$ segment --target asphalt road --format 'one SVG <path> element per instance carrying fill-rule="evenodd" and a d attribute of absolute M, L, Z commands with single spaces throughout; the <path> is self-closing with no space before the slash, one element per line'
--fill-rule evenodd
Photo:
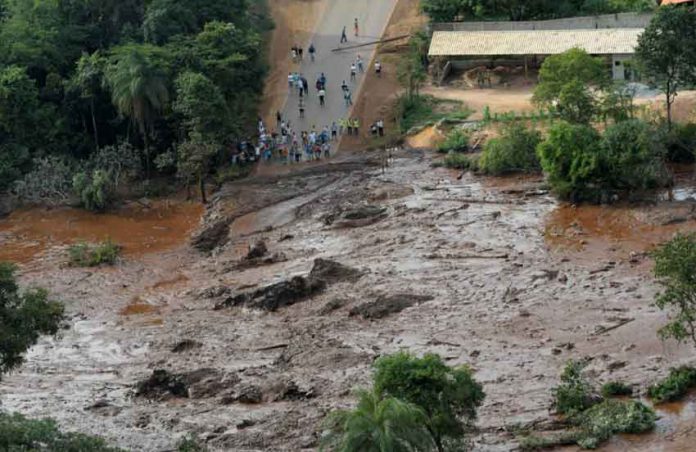
<path fill-rule="evenodd" d="M 311 62 L 308 51 L 309 43 L 288 43 L 288 53 L 294 44 L 302 45 L 304 49 L 304 57 L 299 69 L 309 83 L 309 92 L 304 95 L 305 119 L 299 118 L 299 96 L 297 88 L 290 90 L 283 112 L 284 119 L 289 120 L 292 127 L 298 133 L 304 130 L 311 131 L 313 125 L 318 132 L 325 126 L 330 126 L 333 121 L 349 117 L 350 109 L 346 107 L 341 86 L 344 79 L 350 88 L 354 104 L 359 95 L 359 91 L 365 76 L 358 72 L 355 82 L 350 82 L 350 67 L 359 54 L 364 62 L 365 71 L 375 71 L 370 65 L 376 49 L 375 45 L 333 52 L 332 49 L 343 48 L 376 41 L 380 39 L 398 0 L 330 0 L 324 15 L 320 20 L 311 40 L 317 50 L 315 62 Z M 326 77 L 326 105 L 321 108 L 315 84 L 322 71 Z M 340 44 L 341 32 L 345 25 L 348 43 Z M 355 37 L 353 24 L 356 17 L 359 24 L 359 36 Z M 361 128 L 368 126 L 361 121 Z"/>

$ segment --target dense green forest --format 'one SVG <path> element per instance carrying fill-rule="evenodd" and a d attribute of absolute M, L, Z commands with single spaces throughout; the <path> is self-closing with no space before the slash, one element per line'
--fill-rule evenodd
<path fill-rule="evenodd" d="M 435 21 L 474 20 L 508 20 L 517 21 L 551 19 L 584 15 L 591 15 L 635 11 L 647 11 L 653 9 L 657 6 L 656 0 L 422 0 L 422 6 L 424 11 Z"/>
<path fill-rule="evenodd" d="M 0 191 L 12 190 L 29 200 L 64 199 L 76 194 L 86 206 L 100 209 L 125 173 L 149 176 L 159 170 L 191 176 L 205 169 L 203 163 L 237 141 L 254 122 L 266 68 L 262 44 L 263 34 L 272 27 L 262 1 L 246 0 L 0 0 Z"/>

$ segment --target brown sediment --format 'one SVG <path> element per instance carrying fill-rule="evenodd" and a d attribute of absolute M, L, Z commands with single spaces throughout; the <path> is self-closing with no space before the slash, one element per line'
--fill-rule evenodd
<path fill-rule="evenodd" d="M 159 309 L 155 306 L 144 302 L 138 297 L 134 297 L 129 304 L 119 311 L 119 314 L 123 316 L 129 316 L 150 314 L 155 313 L 159 313 Z"/>
<path fill-rule="evenodd" d="M 159 281 L 152 286 L 152 289 L 155 290 L 167 288 L 189 281 L 189 279 L 186 275 L 182 274 L 178 274 L 170 279 L 166 279 Z"/>
<path fill-rule="evenodd" d="M 74 208 L 42 209 L 37 208 L 15 211 L 7 218 L 0 220 L 0 259 L 24 264 L 49 247 L 82 241 L 93 242 L 110 239 L 122 247 L 124 256 L 132 258 L 173 248 L 185 242 L 188 235 L 198 223 L 203 212 L 201 204 L 177 201 L 156 201 L 147 206 L 135 203 L 101 214 L 97 214 Z"/>

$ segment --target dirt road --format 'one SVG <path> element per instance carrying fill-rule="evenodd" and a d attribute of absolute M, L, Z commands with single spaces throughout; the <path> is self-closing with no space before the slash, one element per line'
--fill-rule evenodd
<path fill-rule="evenodd" d="M 358 72 L 355 82 L 350 80 L 350 65 L 355 62 L 358 55 L 363 59 L 366 72 L 373 69 L 368 67 L 375 50 L 375 46 L 370 46 L 348 49 L 348 47 L 379 40 L 398 0 L 381 0 L 377 2 L 369 0 L 355 0 L 349 1 L 333 0 L 328 3 L 313 35 L 308 42 L 287 43 L 287 52 L 294 43 L 304 47 L 304 60 L 298 69 L 309 82 L 309 94 L 304 97 L 305 111 L 305 119 L 299 117 L 299 96 L 296 89 L 289 90 L 289 95 L 282 115 L 289 120 L 296 131 L 311 130 L 313 126 L 318 130 L 342 118 L 348 117 L 349 111 L 344 100 L 341 87 L 343 80 L 347 82 L 352 93 L 353 102 L 357 100 L 364 75 Z M 322 72 L 327 78 L 326 107 L 321 107 L 315 86 L 315 82 Z M 308 53 L 309 41 L 314 43 L 317 52 L 316 61 L 312 63 Z M 348 38 L 347 44 L 340 44 L 341 32 L 345 25 Z M 357 17 L 359 25 L 359 37 L 354 36 L 353 22 Z M 347 49 L 334 52 L 339 47 Z"/>

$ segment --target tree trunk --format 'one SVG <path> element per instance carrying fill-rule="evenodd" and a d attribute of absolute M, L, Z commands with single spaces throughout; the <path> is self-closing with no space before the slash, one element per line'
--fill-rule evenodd
<path fill-rule="evenodd" d="M 205 188 L 205 179 L 202 172 L 200 173 L 199 174 L 199 186 L 202 204 L 207 204 L 207 200 Z"/>
<path fill-rule="evenodd" d="M 95 114 L 94 99 L 95 98 L 91 97 L 90 107 L 91 111 L 91 115 L 94 137 L 96 150 L 98 150 L 100 146 L 99 141 L 97 125 Z"/>
<path fill-rule="evenodd" d="M 150 162 L 149 135 L 147 131 L 146 130 L 143 134 L 144 144 L 145 161 L 146 167 L 146 179 L 150 179 L 151 174 L 150 169 Z"/>
<path fill-rule="evenodd" d="M 672 106 L 673 100 L 670 93 L 668 88 L 666 96 L 666 100 L 667 116 L 668 130 L 671 131 L 672 129 Z"/>

